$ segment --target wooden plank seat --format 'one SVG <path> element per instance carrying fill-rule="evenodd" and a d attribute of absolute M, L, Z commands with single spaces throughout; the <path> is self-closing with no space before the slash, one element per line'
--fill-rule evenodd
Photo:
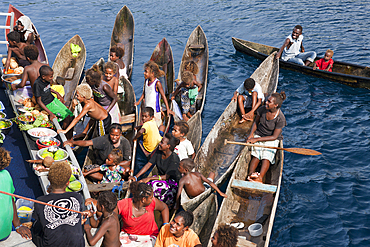
<path fill-rule="evenodd" d="M 238 238 L 237 247 L 255 247 L 258 245 L 248 240 L 246 240 L 244 236 L 239 236 Z"/>
<path fill-rule="evenodd" d="M 133 114 L 129 114 L 127 115 L 121 116 L 120 120 L 120 124 L 126 124 L 135 122 L 135 117 L 136 117 L 134 113 Z"/>
<path fill-rule="evenodd" d="M 68 68 L 66 72 L 64 77 L 66 80 L 70 80 L 72 79 L 74 74 L 75 68 Z"/>
<path fill-rule="evenodd" d="M 189 50 L 190 49 L 196 50 L 203 49 L 205 48 L 203 44 L 190 44 L 189 46 Z"/>
<path fill-rule="evenodd" d="M 255 192 L 261 192 L 272 193 L 276 193 L 277 187 L 278 186 L 273 185 L 265 184 L 254 182 L 247 181 L 235 179 L 232 182 L 231 187 L 243 190 L 249 190 Z"/>
<path fill-rule="evenodd" d="M 117 183 L 110 183 L 92 184 L 88 184 L 88 190 L 91 192 L 110 191 L 109 190 L 111 191 L 115 185 L 120 185 L 120 182 L 115 182 Z M 123 185 L 123 189 L 127 190 L 129 186 L 129 183 L 127 182 L 126 181 Z"/>

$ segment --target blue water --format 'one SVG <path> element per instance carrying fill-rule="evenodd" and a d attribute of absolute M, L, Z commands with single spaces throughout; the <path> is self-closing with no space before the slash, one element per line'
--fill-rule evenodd
<path fill-rule="evenodd" d="M 368 150 L 369 152 L 369 130 L 370 90 L 352 88 L 333 82 L 288 71 L 280 70 L 278 91 L 284 90 L 288 97 L 282 108 L 289 124 L 283 131 L 285 147 L 304 147 L 323 152 L 322 156 L 303 156 L 287 153 L 285 157 L 282 189 L 270 246 L 370 246 L 370 222 L 369 213 L 370 199 L 367 192 L 370 187 Z M 141 93 L 143 78 L 143 65 L 149 58 L 155 46 L 165 36 L 172 47 L 177 73 L 184 47 L 189 35 L 199 23 L 207 35 L 209 46 L 209 78 L 206 104 L 203 115 L 203 139 L 225 108 L 237 86 L 257 68 L 260 61 L 234 51 L 231 40 L 232 36 L 269 45 L 279 46 L 297 23 L 303 26 L 305 50 L 315 50 L 321 57 L 328 48 L 335 50 L 334 59 L 365 65 L 370 65 L 369 25 L 369 2 L 360 0 L 346 1 L 266 1 L 168 1 L 158 2 L 142 0 L 126 2 L 135 17 L 135 51 L 132 81 L 138 97 Z M 107 58 L 112 28 L 117 13 L 124 3 L 120 2 L 96 0 L 64 1 L 18 0 L 15 4 L 21 11 L 30 16 L 40 33 L 50 61 L 53 62 L 59 50 L 73 35 L 80 34 L 87 48 L 86 69 L 101 57 Z M 7 11 L 7 2 L 3 1 L 0 6 L 3 11 Z"/>

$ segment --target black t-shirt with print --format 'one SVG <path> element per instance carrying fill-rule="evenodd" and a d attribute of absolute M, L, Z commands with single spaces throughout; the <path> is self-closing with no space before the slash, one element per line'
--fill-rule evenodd
<path fill-rule="evenodd" d="M 50 83 L 46 81 L 42 80 L 41 76 L 40 78 L 39 76 L 35 81 L 33 87 L 33 93 L 36 99 L 41 96 L 41 100 L 45 106 L 52 102 L 54 100 L 54 96 L 51 94 L 51 90 Z"/>
<path fill-rule="evenodd" d="M 96 160 L 96 163 L 99 165 L 105 164 L 105 162 L 108 156 L 114 148 L 113 144 L 109 137 L 109 134 L 106 134 L 106 135 L 98 137 L 92 139 L 93 144 L 93 148 Z M 120 139 L 120 145 L 116 148 L 119 148 L 122 152 L 123 156 L 123 160 L 128 161 L 132 160 L 131 159 L 131 155 L 132 151 L 130 143 L 125 137 L 121 136 Z"/>
<path fill-rule="evenodd" d="M 33 218 L 41 223 L 43 231 L 43 247 L 57 247 L 74 246 L 76 247 L 85 246 L 83 227 L 81 224 L 81 214 L 41 204 L 35 203 L 33 215 Z M 79 193 L 73 192 L 67 192 L 62 194 L 52 193 L 37 198 L 37 200 L 45 202 L 54 205 L 78 211 L 83 211 L 83 198 Z"/>

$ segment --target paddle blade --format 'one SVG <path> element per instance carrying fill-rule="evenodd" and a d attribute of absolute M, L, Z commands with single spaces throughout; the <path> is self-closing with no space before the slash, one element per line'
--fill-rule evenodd
<path fill-rule="evenodd" d="M 320 155 L 323 154 L 319 152 L 314 150 L 301 148 L 284 148 L 283 150 L 293 153 L 305 155 Z"/>

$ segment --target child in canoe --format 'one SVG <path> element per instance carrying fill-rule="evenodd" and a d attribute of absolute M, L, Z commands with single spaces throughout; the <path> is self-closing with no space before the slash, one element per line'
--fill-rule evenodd
<path fill-rule="evenodd" d="M 120 149 L 116 148 L 111 151 L 111 152 L 106 160 L 104 164 L 99 167 L 97 167 L 88 171 L 84 171 L 83 174 L 85 176 L 89 176 L 96 180 L 101 181 L 101 183 L 121 182 L 123 175 L 128 175 L 130 171 L 130 167 L 123 167 L 119 165 L 123 159 L 122 151 Z"/>
<path fill-rule="evenodd" d="M 119 85 L 119 81 L 117 77 L 113 76 L 116 74 L 117 70 L 117 66 L 112 62 L 108 62 L 104 65 L 104 69 L 103 80 L 110 85 L 110 86 L 116 95 L 117 94 Z"/>
<path fill-rule="evenodd" d="M 176 123 L 175 124 L 172 131 L 172 135 L 180 140 L 180 144 L 175 147 L 174 152 L 179 156 L 180 160 L 191 157 L 193 159 L 195 158 L 195 154 L 194 149 L 192 144 L 186 137 L 187 134 L 189 130 L 189 125 L 184 121 L 180 121 Z"/>
<path fill-rule="evenodd" d="M 247 142 L 253 144 L 255 143 L 260 145 L 278 147 L 279 141 L 283 139 L 282 132 L 282 128 L 286 126 L 286 119 L 280 108 L 283 102 L 286 98 L 285 91 L 280 93 L 274 93 L 269 97 L 264 106 L 260 107 L 257 111 L 257 115 L 252 126 L 251 132 L 247 139 Z M 252 147 L 252 153 L 251 151 L 252 158 L 249 165 L 248 180 L 256 182 L 263 183 L 263 179 L 271 164 L 275 164 L 275 157 L 276 149 L 269 149 L 258 147 Z M 261 160 L 262 162 L 260 172 L 256 172 L 256 169 Z"/>
<path fill-rule="evenodd" d="M 111 61 L 117 64 L 118 69 L 118 73 L 119 72 L 117 77 L 118 79 L 122 76 L 123 76 L 127 79 L 128 79 L 126 66 L 122 60 L 122 58 L 124 55 L 125 54 L 124 47 L 122 47 L 114 46 L 110 48 L 110 61 Z"/>
<path fill-rule="evenodd" d="M 332 72 L 332 69 L 334 62 L 332 58 L 334 53 L 331 49 L 328 49 L 325 54 L 324 58 L 322 58 L 316 61 L 314 65 L 313 70 L 315 70 L 317 69 Z"/>
<path fill-rule="evenodd" d="M 103 237 L 103 241 L 101 246 L 121 247 L 119 235 L 120 235 L 120 225 L 117 213 L 113 211 L 117 206 L 117 197 L 113 192 L 109 191 L 104 191 L 99 194 L 97 202 L 97 211 L 103 214 L 96 221 L 92 216 L 90 219 L 90 224 L 84 224 L 84 229 L 86 234 L 86 238 L 90 246 L 94 245 Z M 92 236 L 91 231 L 92 226 L 98 229 L 94 236 Z"/>
<path fill-rule="evenodd" d="M 161 101 L 161 97 L 164 102 L 168 113 L 169 114 L 174 114 L 169 107 L 168 102 L 161 83 L 157 78 L 158 78 L 164 75 L 164 73 L 154 61 L 148 61 L 144 66 L 144 76 L 145 80 L 144 85 L 144 89 L 142 94 L 138 101 L 135 104 L 136 106 L 139 105 L 142 100 L 144 100 L 144 107 L 151 107 L 154 111 L 154 118 L 157 125 L 159 127 L 162 123 L 161 115 L 162 117 Z"/>
<path fill-rule="evenodd" d="M 97 131 L 99 136 L 103 136 L 107 133 L 109 133 L 109 129 L 111 124 L 111 117 L 109 113 L 100 105 L 92 99 L 92 91 L 89 85 L 84 83 L 77 86 L 76 91 L 76 97 L 79 101 L 83 107 L 81 113 L 75 118 L 73 120 L 69 126 L 64 130 L 58 130 L 57 133 L 66 133 L 74 127 L 83 116 L 87 115 L 91 118 L 89 122 L 82 133 L 82 135 L 86 135 L 90 127 L 95 122 L 93 121 L 98 121 L 98 124 L 96 125 Z"/>
<path fill-rule="evenodd" d="M 182 115 L 184 120 L 187 121 L 192 117 L 196 110 L 196 98 L 198 95 L 199 90 L 201 89 L 202 85 L 195 80 L 194 79 L 194 75 L 192 72 L 188 71 L 184 71 L 181 75 L 182 82 L 179 85 L 173 93 L 171 100 L 174 100 L 177 94 L 181 91 L 181 95 Z"/>
<path fill-rule="evenodd" d="M 176 199 L 176 204 L 175 208 L 178 209 L 180 205 L 180 198 L 183 188 L 189 198 L 193 198 L 201 194 L 206 190 L 205 186 L 210 187 L 216 190 L 221 196 L 226 198 L 228 196 L 219 190 L 219 189 L 213 182 L 215 175 L 214 171 L 209 173 L 208 178 L 204 177 L 201 173 L 197 172 L 191 172 L 195 168 L 195 164 L 193 160 L 189 158 L 187 158 L 180 161 L 179 168 L 178 168 L 183 177 L 180 179 L 178 191 Z"/>
<path fill-rule="evenodd" d="M 7 58 L 4 68 L 5 69 L 5 73 L 7 72 L 10 66 L 10 64 L 12 53 L 14 53 L 17 59 L 18 65 L 22 67 L 27 67 L 25 66 L 30 65 L 30 63 L 26 58 L 24 53 L 24 49 L 27 45 L 27 44 L 20 41 L 20 35 L 17 31 L 13 31 L 8 33 L 7 37 L 9 44 Z"/>

